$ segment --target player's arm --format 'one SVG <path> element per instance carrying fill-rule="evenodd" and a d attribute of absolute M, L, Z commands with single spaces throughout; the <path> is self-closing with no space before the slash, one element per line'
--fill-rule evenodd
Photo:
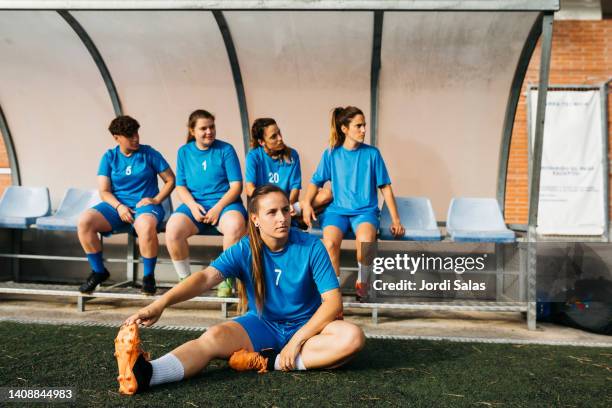
<path fill-rule="evenodd" d="M 318 191 L 318 186 L 312 183 L 309 183 L 306 189 L 305 195 L 303 201 L 299 204 L 301 204 L 302 211 L 304 223 L 305 223 L 310 227 L 312 227 L 312 221 L 317 219 L 313 208 L 312 203 Z"/>
<path fill-rule="evenodd" d="M 175 187 L 175 174 L 169 166 L 168 168 L 159 174 L 159 177 L 163 180 L 164 184 L 160 190 L 156 197 L 154 197 L 157 204 L 162 203 L 172 192 Z"/>
<path fill-rule="evenodd" d="M 390 183 L 380 187 L 381 191 L 390 213 L 392 222 L 390 227 L 390 231 L 395 237 L 399 237 L 403 236 L 405 232 L 405 228 L 401 223 L 394 194 Z"/>
<path fill-rule="evenodd" d="M 146 326 L 150 326 L 158 320 L 166 307 L 191 299 L 209 290 L 216 285 L 223 281 L 223 275 L 215 268 L 210 266 L 205 269 L 193 274 L 188 278 L 184 280 L 149 305 L 141 309 L 126 320 L 123 324 L 130 324 L 134 322 Z"/>
<path fill-rule="evenodd" d="M 335 320 L 342 310 L 342 298 L 340 290 L 337 288 L 325 292 L 321 294 L 322 302 L 318 309 L 305 325 L 298 330 L 283 349 L 280 354 L 280 363 L 282 368 L 286 370 L 290 370 L 294 369 L 295 360 L 305 342 L 312 337 L 320 333 L 326 325 Z"/>
<path fill-rule="evenodd" d="M 300 192 L 300 189 L 292 188 L 289 195 L 289 201 L 291 205 L 292 205 L 298 201 Z"/>
<path fill-rule="evenodd" d="M 105 202 L 111 205 L 118 213 L 122 221 L 130 224 L 134 222 L 133 214 L 136 213 L 130 208 L 124 204 L 116 198 L 112 191 L 111 181 L 109 177 L 102 175 L 98 175 L 98 187 L 100 198 Z"/>
<path fill-rule="evenodd" d="M 256 188 L 254 183 L 250 182 L 247 181 L 245 184 L 245 192 L 247 197 L 251 197 L 253 193 Z"/>

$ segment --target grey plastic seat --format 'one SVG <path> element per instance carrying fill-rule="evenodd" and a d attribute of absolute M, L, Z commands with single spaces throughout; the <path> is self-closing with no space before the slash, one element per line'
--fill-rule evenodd
<path fill-rule="evenodd" d="M 396 197 L 397 208 L 402 224 L 405 229 L 404 237 L 396 238 L 391 234 L 389 229 L 391 224 L 391 216 L 386 203 L 383 206 L 381 214 L 379 237 L 384 240 L 399 240 L 422 241 L 438 241 L 442 239 L 441 233 L 437 226 L 436 220 L 430 200 L 424 197 Z"/>
<path fill-rule="evenodd" d="M 35 222 L 38 229 L 46 230 L 77 231 L 78 219 L 81 213 L 91 207 L 102 201 L 97 190 L 86 190 L 74 188 L 69 188 L 66 192 L 62 200 L 56 213 L 51 216 L 41 217 Z"/>
<path fill-rule="evenodd" d="M 500 209 L 497 200 L 490 198 L 452 198 L 449 208 L 447 219 L 447 230 L 452 240 L 459 242 L 484 242 L 509 243 L 515 241 L 515 233 L 507 228 Z"/>
<path fill-rule="evenodd" d="M 50 198 L 48 188 L 44 187 L 9 186 L 5 191 L 0 201 L 0 227 L 4 228 L 25 229 L 36 222 L 37 218 L 49 215 L 51 210 Z"/>

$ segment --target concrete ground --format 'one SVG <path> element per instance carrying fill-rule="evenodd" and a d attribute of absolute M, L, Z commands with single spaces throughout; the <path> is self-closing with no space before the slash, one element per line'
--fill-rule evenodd
<path fill-rule="evenodd" d="M 468 312 L 390 311 L 379 312 L 378 324 L 372 324 L 370 311 L 362 309 L 347 309 L 345 313 L 345 319 L 360 325 L 369 336 L 396 336 L 410 338 L 424 338 L 447 339 L 457 341 L 471 341 L 523 343 L 528 342 L 558 344 L 591 345 L 612 347 L 612 336 L 599 335 L 567 327 L 547 323 L 539 324 L 536 331 L 528 331 L 526 322 L 520 313 L 480 312 Z M 96 299 L 88 301 L 84 312 L 77 312 L 76 299 L 63 297 L 50 297 L 40 298 L 22 295 L 0 295 L 0 320 L 18 320 L 49 321 L 73 324 L 82 323 L 119 325 L 128 316 L 149 302 L 140 300 Z M 198 327 L 203 329 L 226 320 L 221 315 L 220 306 L 194 302 L 189 302 L 174 306 L 166 310 L 157 325 Z M 236 314 L 234 305 L 230 310 L 230 318 Z"/>

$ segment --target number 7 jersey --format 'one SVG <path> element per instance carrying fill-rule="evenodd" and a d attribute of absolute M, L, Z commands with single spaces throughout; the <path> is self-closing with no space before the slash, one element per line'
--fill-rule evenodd
<path fill-rule="evenodd" d="M 265 296 L 262 316 L 265 320 L 280 322 L 295 322 L 307 320 L 315 313 L 321 303 L 321 294 L 339 287 L 338 281 L 325 248 L 319 239 L 292 227 L 285 247 L 280 252 L 272 252 L 264 244 L 262 250 L 262 259 L 265 283 Z M 248 298 L 249 312 L 255 312 L 256 308 L 252 275 L 252 258 L 248 235 L 221 254 L 211 265 L 225 277 L 236 277 L 244 283 Z"/>

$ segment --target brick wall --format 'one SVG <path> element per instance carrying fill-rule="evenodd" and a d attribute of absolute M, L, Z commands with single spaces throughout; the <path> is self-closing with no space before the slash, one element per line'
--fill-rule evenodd
<path fill-rule="evenodd" d="M 612 20 L 588 21 L 577 21 L 566 20 L 554 22 L 550 77 L 549 84 L 599 84 L 612 78 Z M 528 175 L 527 126 L 526 89 L 529 84 L 537 84 L 539 76 L 540 52 L 539 44 L 530 63 L 516 115 L 511 144 L 507 180 L 505 211 L 507 223 L 527 223 L 528 205 Z M 611 135 L 612 101 L 608 98 L 609 103 L 608 128 Z"/>

